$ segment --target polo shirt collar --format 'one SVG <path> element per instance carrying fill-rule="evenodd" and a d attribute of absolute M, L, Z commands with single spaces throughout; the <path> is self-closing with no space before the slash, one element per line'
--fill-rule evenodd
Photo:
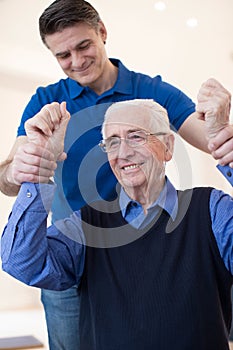
<path fill-rule="evenodd" d="M 74 99 L 80 96 L 84 89 L 84 87 L 79 84 L 79 83 L 74 80 L 70 78 L 68 78 L 69 90 L 69 92 L 71 99 Z"/>
<path fill-rule="evenodd" d="M 131 95 L 133 91 L 132 76 L 132 72 L 127 69 L 122 63 L 120 60 L 112 58 L 110 58 L 110 60 L 114 65 L 118 67 L 118 75 L 117 80 L 115 84 L 112 89 L 115 92 L 117 92 L 128 95 L 127 94 Z"/>

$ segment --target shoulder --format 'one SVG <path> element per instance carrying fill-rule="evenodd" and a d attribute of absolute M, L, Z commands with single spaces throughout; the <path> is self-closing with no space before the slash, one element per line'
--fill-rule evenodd
<path fill-rule="evenodd" d="M 63 94 L 63 92 L 67 90 L 69 86 L 69 78 L 65 78 L 67 79 L 61 79 L 58 81 L 54 83 L 52 83 L 46 86 L 41 86 L 37 88 L 35 95 L 44 96 L 58 96 Z"/>
<path fill-rule="evenodd" d="M 192 188 L 183 190 L 179 190 L 177 191 L 179 200 L 181 202 L 187 198 L 189 198 L 196 201 L 199 198 L 206 198 L 208 201 L 210 198 L 211 194 L 214 189 L 215 188 L 209 187 L 196 187 Z"/>
<path fill-rule="evenodd" d="M 41 86 L 37 88 L 35 93 L 32 97 L 28 105 L 29 109 L 32 104 L 35 108 L 36 106 L 37 111 L 36 112 L 40 110 L 45 104 L 48 104 L 56 101 L 57 102 L 61 102 L 64 100 L 68 101 L 69 99 L 69 78 L 66 79 L 62 79 L 54 83 L 50 84 L 46 86 Z"/>
<path fill-rule="evenodd" d="M 213 190 L 213 188 L 209 187 L 194 187 L 196 188 L 187 189 L 183 191 L 178 190 L 178 204 L 179 212 L 190 212 L 192 217 L 199 214 L 195 214 L 193 213 L 203 212 L 203 214 L 205 210 L 206 214 L 209 210 L 209 206 L 211 194 Z"/>
<path fill-rule="evenodd" d="M 226 193 L 221 190 L 215 189 L 213 189 L 211 193 L 210 202 L 210 207 L 212 211 L 222 210 L 224 212 L 228 215 L 231 214 L 232 217 L 233 203 L 233 197 Z M 226 212 L 230 210 L 230 212 L 226 213 Z"/>
<path fill-rule="evenodd" d="M 24 125 L 25 121 L 37 114 L 41 109 L 45 105 L 51 103 L 55 101 L 58 102 L 62 102 L 63 100 L 70 101 L 69 94 L 69 78 L 65 79 L 62 79 L 57 82 L 50 84 L 46 86 L 42 86 L 38 87 L 26 106 L 24 110 L 18 130 L 17 134 L 18 136 L 27 134 L 25 132 Z"/>
<path fill-rule="evenodd" d="M 119 75 L 124 79 L 131 79 L 133 83 L 139 84 L 147 86 L 147 85 L 151 87 L 152 86 L 158 86 L 163 83 L 162 78 L 160 75 L 156 75 L 155 77 L 152 77 L 147 74 L 141 73 L 142 72 L 137 72 L 133 70 L 128 69 L 120 60 L 116 59 L 111 59 L 111 62 L 118 67 L 119 71 Z"/>

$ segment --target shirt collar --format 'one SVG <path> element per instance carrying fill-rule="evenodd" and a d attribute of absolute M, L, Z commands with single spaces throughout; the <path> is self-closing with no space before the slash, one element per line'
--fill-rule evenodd
<path fill-rule="evenodd" d="M 158 206 L 165 210 L 171 217 L 174 222 L 175 219 L 177 214 L 178 208 L 178 201 L 177 192 L 176 190 L 168 178 L 166 176 L 166 181 L 164 186 L 158 198 L 157 199 L 150 207 L 151 208 Z M 125 217 L 127 206 L 131 203 L 129 202 L 133 202 L 131 198 L 127 195 L 123 188 L 121 188 L 119 199 L 119 203 L 123 217 Z"/>
<path fill-rule="evenodd" d="M 120 60 L 112 58 L 110 58 L 110 60 L 114 65 L 118 67 L 118 75 L 117 80 L 113 87 L 108 91 L 112 93 L 114 92 L 118 92 L 124 94 L 131 94 L 133 89 L 131 76 L 131 72 L 124 66 Z M 68 78 L 69 90 L 70 96 L 73 100 L 74 99 L 80 96 L 83 91 L 85 91 L 85 87 L 81 86 L 79 83 L 74 80 L 70 78 Z"/>
<path fill-rule="evenodd" d="M 68 78 L 69 90 L 70 96 L 73 100 L 74 99 L 80 96 L 84 89 L 84 87 L 79 84 L 79 83 L 74 80 L 70 78 Z"/>
<path fill-rule="evenodd" d="M 110 58 L 110 60 L 114 65 L 118 67 L 118 75 L 117 80 L 112 89 L 114 92 L 118 92 L 124 94 L 132 94 L 133 88 L 131 72 L 124 66 L 120 60 L 112 58 Z"/>

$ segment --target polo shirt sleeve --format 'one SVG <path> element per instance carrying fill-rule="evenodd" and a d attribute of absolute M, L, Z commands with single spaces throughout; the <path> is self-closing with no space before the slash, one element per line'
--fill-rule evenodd
<path fill-rule="evenodd" d="M 46 103 L 45 98 L 40 99 L 42 98 L 40 97 L 44 95 L 42 94 L 41 96 L 40 90 L 42 93 L 43 89 L 44 88 L 38 88 L 36 93 L 33 95 L 25 108 L 21 119 L 20 124 L 18 127 L 17 134 L 17 136 L 25 136 L 26 134 L 26 132 L 24 126 L 25 122 L 29 119 L 36 115 L 47 102 Z"/>
<path fill-rule="evenodd" d="M 191 114 L 195 112 L 195 103 L 182 91 L 178 88 L 164 81 L 160 77 L 157 87 L 155 91 L 155 100 L 167 109 L 168 114 L 171 126 L 174 131 L 178 131 L 180 127 L 183 123 Z"/>

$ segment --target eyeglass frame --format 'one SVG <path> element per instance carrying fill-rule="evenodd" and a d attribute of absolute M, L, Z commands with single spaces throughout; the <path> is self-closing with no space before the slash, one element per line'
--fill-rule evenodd
<path fill-rule="evenodd" d="M 99 144 L 98 145 L 104 153 L 110 153 L 114 152 L 118 150 L 121 144 L 121 140 L 124 140 L 127 144 L 129 147 L 136 148 L 137 146 L 141 146 L 147 143 L 148 141 L 148 136 L 161 136 L 169 134 L 166 132 L 161 132 L 153 133 L 147 132 L 144 130 L 136 130 L 138 131 L 133 131 L 129 132 L 125 138 L 117 137 L 119 136 L 112 136 L 106 139 L 101 140 Z M 136 140 L 134 145 L 133 141 L 134 143 L 134 141 L 127 139 L 128 135 L 135 133 L 138 133 L 136 132 L 142 132 L 145 134 L 145 138 L 143 142 L 144 143 L 137 143 Z M 106 144 L 105 142 L 110 139 L 114 139 L 118 140 L 119 144 L 118 142 L 117 147 L 112 150 L 108 151 L 106 149 Z M 133 144 L 130 144 L 131 141 Z"/>

